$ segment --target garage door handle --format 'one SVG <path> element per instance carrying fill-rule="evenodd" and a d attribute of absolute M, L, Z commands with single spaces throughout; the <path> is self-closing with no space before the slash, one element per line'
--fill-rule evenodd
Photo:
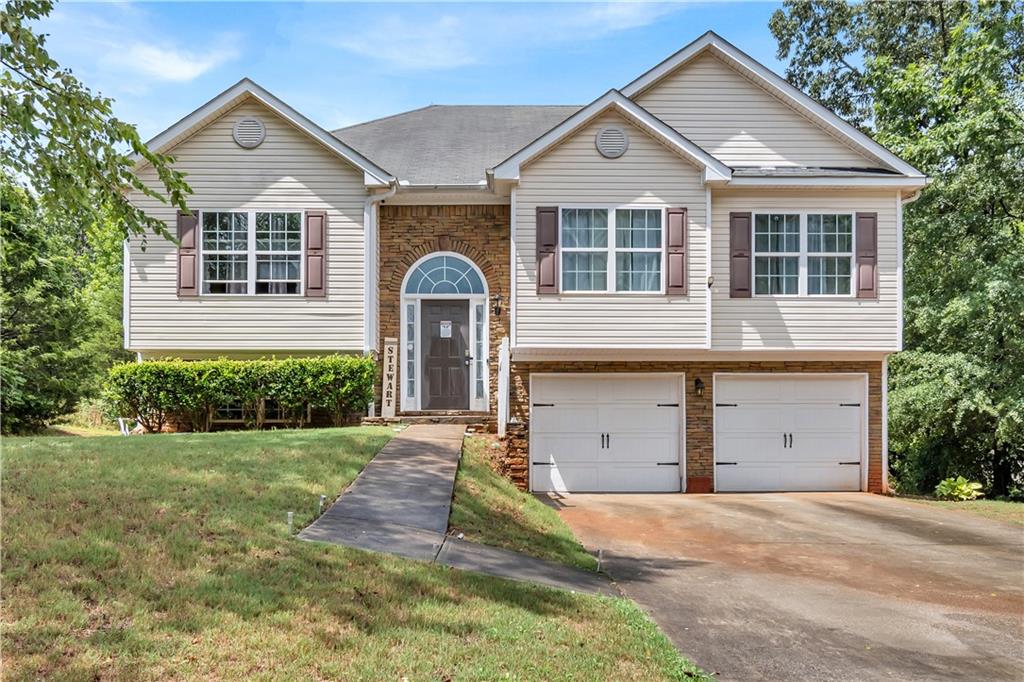
<path fill-rule="evenodd" d="M 837 464 L 842 465 L 856 465 L 858 466 L 862 463 L 858 461 L 852 461 L 848 462 L 840 462 Z"/>
<path fill-rule="evenodd" d="M 738 465 L 738 462 L 716 462 L 716 466 L 721 466 Z"/>

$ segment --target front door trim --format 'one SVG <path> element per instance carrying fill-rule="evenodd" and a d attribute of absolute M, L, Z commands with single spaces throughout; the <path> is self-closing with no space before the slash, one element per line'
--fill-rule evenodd
<path fill-rule="evenodd" d="M 469 403 L 471 411 L 489 412 L 489 334 L 488 283 L 479 267 L 466 255 L 449 251 L 436 251 L 421 257 L 408 268 L 401 285 L 400 308 L 399 353 L 400 405 L 402 411 L 422 411 L 422 354 L 421 323 L 423 319 L 422 300 L 464 300 L 469 302 L 469 347 L 474 360 L 470 365 Z M 448 256 L 457 258 L 467 263 L 475 270 L 483 284 L 484 290 L 482 294 L 405 294 L 410 275 L 424 262 L 438 256 Z M 476 386 L 479 378 L 483 379 L 483 397 L 477 397 Z M 413 317 L 410 355 L 410 311 Z M 478 340 L 483 362 L 477 362 Z"/>

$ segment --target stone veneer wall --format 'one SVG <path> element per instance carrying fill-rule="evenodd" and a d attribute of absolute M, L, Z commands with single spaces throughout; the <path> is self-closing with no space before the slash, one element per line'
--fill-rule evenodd
<path fill-rule="evenodd" d="M 881 361 L 835 362 L 790 361 L 786 362 L 557 362 L 513 362 L 511 372 L 511 417 L 520 423 L 513 432 L 510 428 L 502 467 L 523 490 L 527 487 L 528 452 L 529 378 L 530 372 L 686 372 L 686 458 L 687 492 L 711 492 L 713 478 L 713 376 L 714 372 L 859 372 L 868 374 L 869 395 L 868 416 L 868 491 L 882 494 L 881 386 Z M 694 391 L 694 380 L 699 377 L 703 380 L 705 388 L 703 397 L 697 397 Z"/>
<path fill-rule="evenodd" d="M 500 316 L 488 315 L 489 335 L 489 356 L 488 361 L 490 412 L 496 412 L 497 362 L 500 340 L 509 334 L 510 236 L 510 206 L 504 205 L 384 206 L 379 207 L 379 354 L 382 350 L 385 337 L 401 337 L 401 284 L 408 270 L 420 258 L 436 251 L 456 252 L 473 261 L 482 271 L 486 281 L 489 297 L 499 293 L 503 298 L 503 308 Z M 399 387 L 405 384 L 404 362 L 399 361 Z M 381 382 L 379 374 L 375 389 L 376 400 L 380 400 Z"/>

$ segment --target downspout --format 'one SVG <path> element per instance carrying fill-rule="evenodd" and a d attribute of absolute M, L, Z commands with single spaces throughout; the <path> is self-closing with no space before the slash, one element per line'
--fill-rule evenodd
<path fill-rule="evenodd" d="M 394 196 L 398 190 L 398 180 L 390 180 L 388 190 L 382 193 L 368 195 L 364 204 L 364 224 L 366 232 L 366 239 L 364 261 L 365 296 L 364 323 L 364 353 L 369 354 L 377 349 L 377 306 L 378 284 L 377 278 L 378 252 L 377 242 L 378 236 L 378 204 Z"/>

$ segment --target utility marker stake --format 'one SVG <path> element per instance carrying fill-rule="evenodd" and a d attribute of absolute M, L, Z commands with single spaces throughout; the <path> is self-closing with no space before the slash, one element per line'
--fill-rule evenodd
<path fill-rule="evenodd" d="M 293 526 L 294 512 L 290 511 L 287 514 L 288 533 L 290 537 L 293 533 Z"/>
<path fill-rule="evenodd" d="M 318 515 L 322 515 L 324 507 L 326 496 L 322 494 L 319 497 Z"/>
<path fill-rule="evenodd" d="M 600 572 L 602 567 L 603 559 L 603 549 L 599 547 L 598 552 L 598 561 L 597 572 Z"/>

